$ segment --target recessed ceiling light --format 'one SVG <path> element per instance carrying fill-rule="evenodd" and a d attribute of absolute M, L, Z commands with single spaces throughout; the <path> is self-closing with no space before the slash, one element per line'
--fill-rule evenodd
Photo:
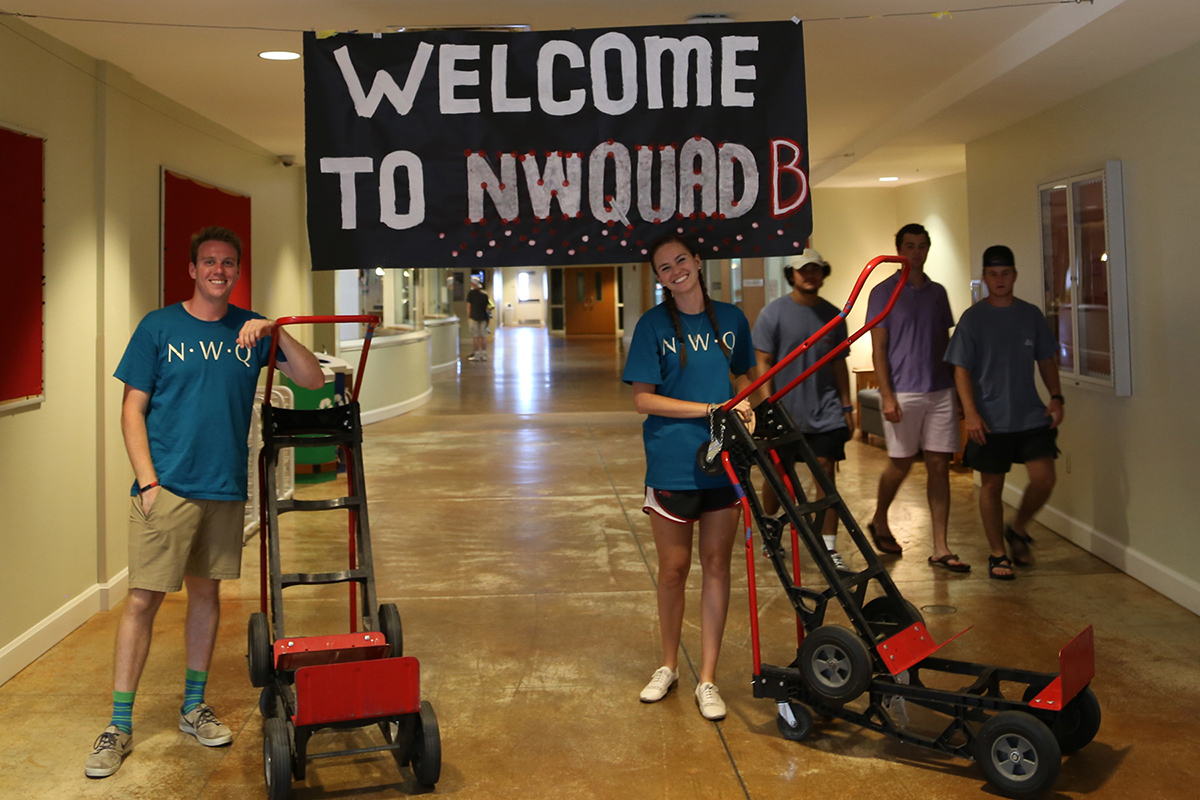
<path fill-rule="evenodd" d="M 265 51 L 258 53 L 259 57 L 266 60 L 281 61 L 286 61 L 295 60 L 300 58 L 300 54 L 292 51 Z"/>
<path fill-rule="evenodd" d="M 895 182 L 899 180 L 899 178 L 894 176 L 889 177 L 883 177 L 879 178 L 879 182 Z"/>

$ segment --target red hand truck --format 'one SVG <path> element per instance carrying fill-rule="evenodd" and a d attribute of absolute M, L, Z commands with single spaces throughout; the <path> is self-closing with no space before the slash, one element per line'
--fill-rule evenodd
<path fill-rule="evenodd" d="M 434 786 L 441 774 L 441 744 L 434 707 L 419 695 L 419 660 L 404 655 L 400 615 L 394 603 L 377 605 L 361 448 L 362 429 L 358 399 L 372 336 L 379 319 L 372 316 L 281 317 L 274 325 L 262 413 L 262 449 L 257 466 L 261 499 L 260 538 L 261 610 L 251 615 L 248 628 L 248 667 L 252 685 L 261 688 L 259 707 L 263 717 L 264 776 L 269 800 L 287 800 L 294 780 L 304 780 L 308 760 L 391 750 L 401 765 L 410 765 L 419 785 Z M 281 327 L 301 323 L 358 323 L 367 325 L 361 357 L 346 403 L 328 408 L 303 410 L 276 408 L 269 404 Z M 325 511 L 344 508 L 349 516 L 348 568 L 323 573 L 283 573 L 278 519 L 283 513 Z M 274 470 L 281 448 L 336 446 L 345 457 L 347 488 L 345 496 L 326 500 L 277 500 Z M 285 626 L 283 590 L 292 586 L 338 583 L 349 585 L 349 632 L 314 636 L 289 636 Z M 318 730 L 372 727 L 378 725 L 386 742 L 381 746 L 308 754 L 308 741 Z"/>
<path fill-rule="evenodd" d="M 910 266 L 903 256 L 880 256 L 867 263 L 840 315 L 714 413 L 714 441 L 701 446 L 696 460 L 706 474 L 726 474 L 737 492 L 744 517 L 755 697 L 771 698 L 778 706 L 777 728 L 786 739 L 799 741 L 809 736 L 814 714 L 847 721 L 898 740 L 978 762 L 989 781 L 1008 797 L 1034 798 L 1052 787 L 1058 777 L 1062 754 L 1074 752 L 1089 743 L 1099 730 L 1101 709 L 1089 685 L 1094 675 L 1093 629 L 1089 625 L 1059 652 L 1060 673 L 1052 674 L 945 659 L 934 654 L 949 641 L 938 644 L 928 632 L 920 610 L 905 600 L 779 399 L 890 314 L 906 282 Z M 885 261 L 901 264 L 901 276 L 884 310 L 788 384 L 756 407 L 753 436 L 732 409 L 831 331 L 847 316 L 872 270 Z M 797 616 L 797 655 L 786 667 L 761 663 L 752 523 L 758 526 L 763 554 L 769 560 Z M 836 513 L 868 565 L 861 571 L 837 569 L 820 535 L 824 513 Z M 909 726 L 906 703 L 949 719 L 945 728 L 933 736 Z M 752 481 L 751 469 L 757 466 L 781 502 L 782 513 L 770 517 L 764 511 Z M 828 586 L 820 591 L 801 585 L 801 543 Z M 824 497 L 809 501 L 795 472 L 795 451 L 811 472 Z M 825 619 L 830 600 L 841 606 L 852 627 L 829 623 Z M 928 683 L 946 683 L 944 676 L 964 676 L 970 683 L 961 689 L 936 688 Z M 790 529 L 790 563 L 783 529 Z"/>

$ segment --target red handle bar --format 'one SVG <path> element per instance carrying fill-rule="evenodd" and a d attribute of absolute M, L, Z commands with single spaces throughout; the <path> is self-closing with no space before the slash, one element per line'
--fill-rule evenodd
<path fill-rule="evenodd" d="M 834 348 L 787 385 L 770 396 L 769 401 L 774 403 L 876 325 L 890 313 L 907 281 L 910 265 L 907 257 L 886 255 L 874 258 L 865 266 L 842 310 L 837 316 L 734 397 L 721 407 L 725 412 L 730 413 L 737 404 L 751 395 L 784 367 L 805 352 L 836 327 L 839 322 L 845 319 L 858 297 L 870 273 L 881 263 L 897 263 L 901 265 L 900 278 L 885 307 L 876 317 L 868 321 L 864 326 Z"/>
<path fill-rule="evenodd" d="M 264 393 L 264 405 L 270 406 L 271 391 L 279 341 L 278 330 L 286 325 L 301 324 L 345 323 L 362 323 L 368 325 L 358 368 L 356 372 L 354 386 L 347 402 L 353 402 L 358 397 L 366 361 L 374 330 L 380 323 L 380 319 L 372 315 L 335 316 L 300 316 L 282 317 L 277 319 L 272 329 L 272 340 L 267 369 L 267 375 Z"/>

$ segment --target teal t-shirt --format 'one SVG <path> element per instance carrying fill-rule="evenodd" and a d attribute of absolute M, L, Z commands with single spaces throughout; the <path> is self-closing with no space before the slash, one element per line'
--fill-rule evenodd
<path fill-rule="evenodd" d="M 661 304 L 646 312 L 638 321 L 631 342 L 622 378 L 627 383 L 639 382 L 655 385 L 658 395 L 706 403 L 724 403 L 734 396 L 729 374 L 744 375 L 754 366 L 755 361 L 748 320 L 735 305 L 713 301 L 722 339 L 732 354 L 728 361 L 719 344 L 707 314 L 679 314 L 683 342 L 679 341 L 665 305 Z M 710 439 L 707 419 L 677 419 L 648 415 L 642 429 L 647 463 L 645 485 L 658 489 L 678 491 L 729 486 L 726 476 L 705 476 L 696 466 L 697 450 Z M 681 368 L 679 350 L 687 347 L 687 367 Z"/>
<path fill-rule="evenodd" d="M 1040 398 L 1035 381 L 1035 362 L 1055 357 L 1057 346 L 1041 310 L 1029 303 L 1014 297 L 1013 305 L 998 308 L 985 301 L 979 301 L 963 314 L 946 350 L 945 361 L 964 368 L 971 374 L 976 409 L 993 433 L 1010 433 L 1045 428 L 1051 421 L 1045 415 L 1046 407 Z"/>
<path fill-rule="evenodd" d="M 248 435 L 258 377 L 269 356 L 270 338 L 263 338 L 250 351 L 235 342 L 244 322 L 263 316 L 231 305 L 222 320 L 209 322 L 194 318 L 179 303 L 148 313 L 137 326 L 114 375 L 131 387 L 150 394 L 146 419 L 151 455 L 160 485 L 179 496 L 192 499 L 247 500 Z"/>

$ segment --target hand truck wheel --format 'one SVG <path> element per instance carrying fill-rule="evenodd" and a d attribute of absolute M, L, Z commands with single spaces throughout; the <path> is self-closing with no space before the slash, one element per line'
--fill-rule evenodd
<path fill-rule="evenodd" d="M 1050 728 L 1064 755 L 1075 753 L 1091 742 L 1099 730 L 1101 719 L 1101 709 L 1097 698 L 1089 687 L 1085 687 L 1080 693 L 1063 707 L 1054 720 Z M 1029 686 L 1023 698 L 1025 702 L 1029 702 L 1040 693 L 1044 687 Z"/>
<path fill-rule="evenodd" d="M 1031 715 L 1017 711 L 1006 711 L 998 713 L 981 726 L 976 736 L 975 747 L 977 760 L 989 781 L 1007 796 L 1021 800 L 1031 800 L 1051 788 L 1057 779 L 1061 765 L 1061 750 L 1054 736 L 1046 725 Z"/>
<path fill-rule="evenodd" d="M 290 794 L 292 779 L 292 766 L 291 737 L 286 721 L 280 718 L 274 717 L 265 721 L 263 729 L 263 764 L 268 800 L 287 800 Z"/>
<path fill-rule="evenodd" d="M 269 630 L 266 615 L 261 612 L 256 612 L 250 615 L 248 627 L 248 646 L 247 657 L 250 681 L 254 687 L 259 688 L 266 686 L 271 680 L 273 676 L 273 656 Z"/>
<path fill-rule="evenodd" d="M 439 780 L 441 767 L 441 753 L 440 738 L 437 720 L 432 705 L 427 701 L 422 700 L 420 704 L 419 726 L 415 736 L 410 762 L 418 783 L 423 786 L 433 786 Z"/>
<path fill-rule="evenodd" d="M 779 704 L 779 713 L 776 718 L 777 727 L 781 735 L 789 741 L 802 741 L 810 734 L 813 724 L 813 715 L 804 705 L 789 702 Z M 785 708 L 788 715 L 785 717 Z"/>
<path fill-rule="evenodd" d="M 388 646 L 388 657 L 395 658 L 403 656 L 403 640 L 401 619 L 396 605 L 392 603 L 384 603 L 379 606 L 379 620 L 380 630 L 385 636 Z"/>
<path fill-rule="evenodd" d="M 822 625 L 806 635 L 799 653 L 801 674 L 815 695 L 832 704 L 842 705 L 860 696 L 869 686 L 872 675 L 872 664 L 869 650 L 861 638 L 851 630 L 835 625 Z"/>
<path fill-rule="evenodd" d="M 272 681 L 262 688 L 259 699 L 259 708 L 261 716 L 265 719 L 269 719 L 275 717 L 280 716 L 277 699 L 278 697 L 278 690 L 276 684 Z"/>

